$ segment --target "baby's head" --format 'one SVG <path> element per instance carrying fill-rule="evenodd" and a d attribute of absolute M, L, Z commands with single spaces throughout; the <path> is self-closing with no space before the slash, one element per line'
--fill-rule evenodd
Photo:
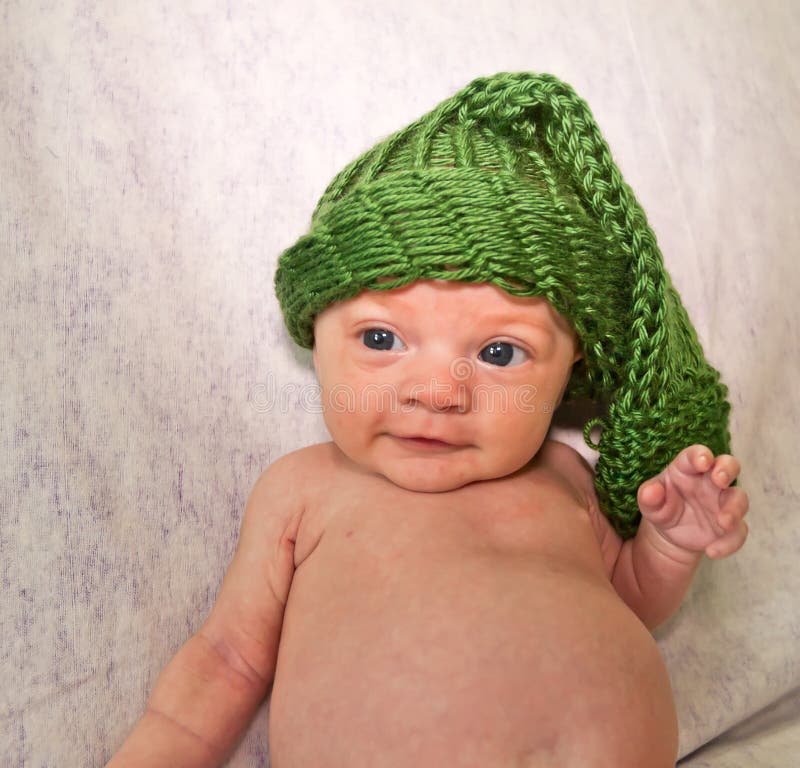
<path fill-rule="evenodd" d="M 367 290 L 353 298 L 329 306 L 315 318 L 313 357 L 322 390 L 325 421 L 333 440 L 350 459 L 409 490 L 436 492 L 452 490 L 471 482 L 505 476 L 524 466 L 537 452 L 545 438 L 555 408 L 561 400 L 576 361 L 582 357 L 576 332 L 545 298 L 513 296 L 489 283 L 476 284 L 442 280 L 420 280 L 392 290 Z M 414 438 L 429 438 L 449 445 L 430 444 Z"/>
<path fill-rule="evenodd" d="M 475 376 L 497 376 L 476 345 L 502 332 L 488 326 L 488 308 L 502 306 L 531 320 L 537 311 L 563 332 L 547 375 L 526 383 L 536 387 L 535 411 L 506 420 L 514 446 L 492 445 L 490 465 L 476 461 L 462 470 L 476 474 L 509 471 L 539 448 L 556 402 L 581 396 L 594 399 L 607 414 L 584 425 L 585 442 L 599 450 L 595 482 L 601 507 L 621 534 L 630 537 L 638 525 L 637 486 L 657 473 L 685 446 L 702 442 L 716 454 L 729 452 L 727 389 L 705 359 L 694 330 L 666 271 L 653 233 L 638 202 L 619 171 L 587 105 L 571 87 L 551 75 L 522 72 L 477 79 L 423 117 L 384 140 L 343 169 L 325 191 L 314 212 L 310 231 L 281 255 L 274 283 L 289 332 L 298 344 L 312 349 L 319 334 L 314 356 L 323 386 L 336 384 L 334 372 L 350 381 L 382 383 L 380 366 L 401 393 L 421 407 L 394 422 L 366 428 L 470 441 L 446 412 L 409 391 L 412 383 L 458 376 L 446 366 L 463 358 L 475 365 Z M 393 330 L 412 353 L 369 348 L 362 336 L 335 338 L 348 325 L 349 307 L 382 306 L 387 314 L 365 319 L 381 331 Z M 337 443 L 368 460 L 345 423 L 329 410 L 325 417 Z M 503 386 L 513 390 L 523 373 L 502 365 Z M 341 358 L 329 351 L 357 341 L 364 350 Z M 509 350 L 500 344 L 488 355 L 502 357 Z M 599 443 L 591 442 L 590 430 L 600 425 Z M 497 340 L 521 338 L 507 328 Z M 357 355 L 369 355 L 369 364 L 358 365 Z M 445 323 L 458 317 L 450 336 Z"/>

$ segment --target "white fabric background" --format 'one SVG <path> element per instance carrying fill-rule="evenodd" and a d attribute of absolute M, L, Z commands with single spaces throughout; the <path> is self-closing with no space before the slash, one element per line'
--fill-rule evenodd
<path fill-rule="evenodd" d="M 725 562 L 705 562 L 681 611 L 657 635 L 669 666 L 680 715 L 682 756 L 725 734 L 685 762 L 686 766 L 793 766 L 800 744 L 800 626 L 797 506 L 800 486 L 793 441 L 798 423 L 798 199 L 800 112 L 800 11 L 795 3 L 744 0 L 557 3 L 513 0 L 371 2 L 300 0 L 263 3 L 203 0 L 35 3 L 0 1 L 0 397 L 0 578 L 0 753 L 6 766 L 102 765 L 129 732 L 161 668 L 206 617 L 234 548 L 244 501 L 263 467 L 289 450 L 328 438 L 316 405 L 310 354 L 294 347 L 283 328 L 271 282 L 278 254 L 306 230 L 315 202 L 336 171 L 376 142 L 429 110 L 476 77 L 503 71 L 550 71 L 573 85 L 589 103 L 617 161 L 646 210 L 668 265 L 709 356 L 731 389 L 733 445 L 751 501 L 751 537 L 744 551 Z M 229 765 L 268 766 L 266 703 Z M 560 435 L 580 447 L 576 431 Z"/>

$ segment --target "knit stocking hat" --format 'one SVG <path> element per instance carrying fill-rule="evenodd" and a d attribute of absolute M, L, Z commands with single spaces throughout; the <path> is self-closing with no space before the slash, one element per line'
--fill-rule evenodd
<path fill-rule="evenodd" d="M 602 404 L 605 416 L 588 421 L 583 432 L 586 443 L 599 452 L 595 482 L 601 509 L 624 538 L 636 533 L 640 517 L 637 500 L 638 485 L 660 472 L 686 446 L 703 443 L 716 454 L 729 452 L 727 389 L 705 357 L 695 331 L 665 269 L 654 234 L 641 207 L 619 171 L 588 106 L 570 86 L 551 75 L 522 72 L 479 78 L 415 122 L 385 139 L 343 169 L 331 182 L 314 211 L 310 230 L 280 256 L 274 286 L 290 334 L 299 345 L 312 348 L 314 317 L 331 303 L 356 296 L 365 289 L 382 290 L 399 287 L 421 278 L 495 284 L 515 296 L 544 296 L 572 324 L 581 340 L 584 358 L 575 364 L 563 401 L 587 396 Z M 599 443 L 592 443 L 590 431 L 600 425 Z"/>

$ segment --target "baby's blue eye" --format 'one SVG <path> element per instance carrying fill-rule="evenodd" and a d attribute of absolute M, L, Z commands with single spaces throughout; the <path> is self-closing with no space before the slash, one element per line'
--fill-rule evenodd
<path fill-rule="evenodd" d="M 519 347 L 510 343 L 498 341 L 486 346 L 480 352 L 479 357 L 485 362 L 500 366 L 518 365 L 525 361 L 526 352 Z"/>
<path fill-rule="evenodd" d="M 384 350 L 401 349 L 403 346 L 399 338 L 397 338 L 393 332 L 380 328 L 372 328 L 363 332 L 362 338 L 365 345 L 371 349 Z M 399 345 L 395 347 L 395 341 Z"/>

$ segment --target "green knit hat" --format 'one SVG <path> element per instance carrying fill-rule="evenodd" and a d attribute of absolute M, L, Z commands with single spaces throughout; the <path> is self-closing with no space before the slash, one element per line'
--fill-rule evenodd
<path fill-rule="evenodd" d="M 620 173 L 586 102 L 567 84 L 551 75 L 521 72 L 478 78 L 421 118 L 382 141 L 343 169 L 328 186 L 313 213 L 310 231 L 280 256 L 274 287 L 290 334 L 301 347 L 312 348 L 314 317 L 332 303 L 354 297 L 365 289 L 386 291 L 423 278 L 494 284 L 516 296 L 543 296 L 572 323 L 581 340 L 584 358 L 575 365 L 563 401 L 588 396 L 602 405 L 605 415 L 585 424 L 585 443 L 599 451 L 595 482 L 601 509 L 625 539 L 639 528 L 638 486 L 660 472 L 684 447 L 702 442 L 716 454 L 730 452 L 727 391 L 718 373 L 706 360 L 694 329 L 664 267 L 655 236 L 638 201 Z M 600 425 L 599 443 L 592 443 L 590 431 Z"/>

